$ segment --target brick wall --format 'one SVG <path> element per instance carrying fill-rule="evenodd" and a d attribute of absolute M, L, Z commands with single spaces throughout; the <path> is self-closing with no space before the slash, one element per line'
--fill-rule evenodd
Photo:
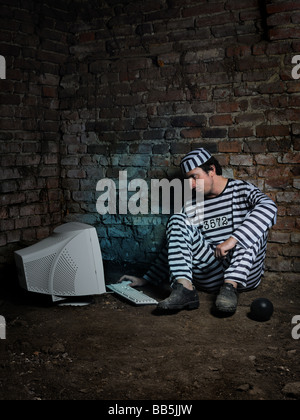
<path fill-rule="evenodd" d="M 37 2 L 33 13 L 27 10 L 33 3 L 16 0 L 5 4 L 1 34 L 0 54 L 7 57 L 7 81 L 1 81 L 1 96 L 6 102 L 1 107 L 1 222 L 0 245 L 5 259 L 9 245 L 26 240 L 35 240 L 47 235 L 54 225 L 62 221 L 77 220 L 93 224 L 97 228 L 105 258 L 129 261 L 151 261 L 164 238 L 165 216 L 99 215 L 96 210 L 96 183 L 103 178 L 117 180 L 120 171 L 128 170 L 128 179 L 171 178 L 178 175 L 178 165 L 182 155 L 197 146 L 204 146 L 218 157 L 227 175 L 248 180 L 256 184 L 277 202 L 279 209 L 278 223 L 271 232 L 266 265 L 273 277 L 288 271 L 291 280 L 299 277 L 299 217 L 300 81 L 292 78 L 292 58 L 300 53 L 300 1 L 215 0 L 73 1 Z"/>
<path fill-rule="evenodd" d="M 6 79 L 0 81 L 0 234 L 0 265 L 12 260 L 12 250 L 19 246 L 35 242 L 49 235 L 54 225 L 60 223 L 62 218 L 61 206 L 62 198 L 60 175 L 60 130 L 61 120 L 59 106 L 58 91 L 60 79 L 60 67 L 69 54 L 68 41 L 69 36 L 66 30 L 66 24 L 70 18 L 70 12 L 63 2 L 42 2 L 10 0 L 1 0 L 0 53 L 6 60 Z"/>

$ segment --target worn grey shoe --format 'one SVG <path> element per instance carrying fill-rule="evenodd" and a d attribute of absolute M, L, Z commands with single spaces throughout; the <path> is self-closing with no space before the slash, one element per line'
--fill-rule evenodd
<path fill-rule="evenodd" d="M 238 296 L 237 291 L 232 284 L 229 283 L 225 283 L 220 289 L 219 294 L 217 297 L 215 304 L 217 309 L 222 312 L 230 313 L 234 313 L 236 310 L 238 302 Z"/>
<path fill-rule="evenodd" d="M 186 288 L 180 283 L 176 283 L 169 297 L 158 304 L 157 309 L 165 311 L 175 311 L 185 309 L 197 309 L 199 306 L 199 297 L 195 287 L 192 291 Z"/>

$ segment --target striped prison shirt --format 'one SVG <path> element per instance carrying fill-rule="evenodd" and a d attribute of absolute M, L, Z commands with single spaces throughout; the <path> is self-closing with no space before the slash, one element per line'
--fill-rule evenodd
<path fill-rule="evenodd" d="M 219 196 L 212 198 L 204 198 L 204 220 L 197 226 L 186 223 L 186 213 L 191 214 L 190 208 L 184 208 L 181 214 L 171 216 L 167 228 L 167 235 L 168 243 L 148 272 L 144 275 L 145 279 L 153 283 L 158 284 L 168 278 L 173 282 L 179 278 L 185 278 L 193 282 L 198 288 L 213 291 L 220 287 L 226 279 L 236 281 L 240 287 L 247 289 L 257 287 L 263 273 L 268 231 L 276 222 L 277 208 L 274 202 L 251 183 L 245 181 L 229 179 L 225 188 Z M 215 247 L 230 237 L 234 237 L 238 242 L 236 246 L 223 261 L 215 258 L 214 253 Z"/>

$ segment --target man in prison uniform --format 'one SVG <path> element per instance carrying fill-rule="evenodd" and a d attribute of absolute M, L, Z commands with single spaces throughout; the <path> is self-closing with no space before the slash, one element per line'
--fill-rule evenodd
<path fill-rule="evenodd" d="M 147 273 L 141 278 L 129 276 L 123 276 L 132 280 L 132 286 L 144 285 L 147 281 L 158 284 L 169 277 L 172 287 L 172 291 L 169 297 L 157 305 L 160 310 L 169 310 L 194 309 L 199 307 L 199 298 L 196 289 L 217 292 L 216 306 L 219 311 L 230 313 L 235 312 L 238 301 L 238 292 L 255 289 L 260 283 L 264 270 L 268 230 L 276 223 L 277 208 L 274 202 L 251 183 L 239 180 L 229 179 L 222 176 L 222 169 L 218 162 L 206 149 L 200 148 L 189 153 L 181 160 L 181 168 L 185 177 L 189 179 L 192 189 L 204 188 L 204 216 L 200 223 L 191 222 L 192 211 L 197 207 L 191 203 L 187 204 L 181 213 L 172 215 L 169 220 L 167 227 L 167 246 Z M 196 180 L 202 180 L 202 185 Z"/>

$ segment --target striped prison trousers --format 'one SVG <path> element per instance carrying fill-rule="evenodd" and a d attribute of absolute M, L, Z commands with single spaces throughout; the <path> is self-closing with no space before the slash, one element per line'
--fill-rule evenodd
<path fill-rule="evenodd" d="M 264 272 L 264 262 L 266 253 L 267 239 L 268 232 L 264 232 L 261 238 L 250 247 L 246 249 L 237 244 L 235 248 L 229 252 L 225 259 L 217 259 L 214 254 L 216 245 L 212 244 L 206 240 L 199 229 L 186 221 L 187 215 L 183 213 L 171 216 L 167 226 L 167 245 L 163 250 L 156 261 L 144 276 L 145 279 L 153 283 L 158 284 L 169 278 L 172 286 L 179 279 L 186 279 L 192 282 L 197 289 L 212 292 L 217 292 L 224 282 L 224 280 L 231 280 L 237 282 L 239 291 L 244 291 L 254 289 L 260 284 L 262 276 Z"/>

